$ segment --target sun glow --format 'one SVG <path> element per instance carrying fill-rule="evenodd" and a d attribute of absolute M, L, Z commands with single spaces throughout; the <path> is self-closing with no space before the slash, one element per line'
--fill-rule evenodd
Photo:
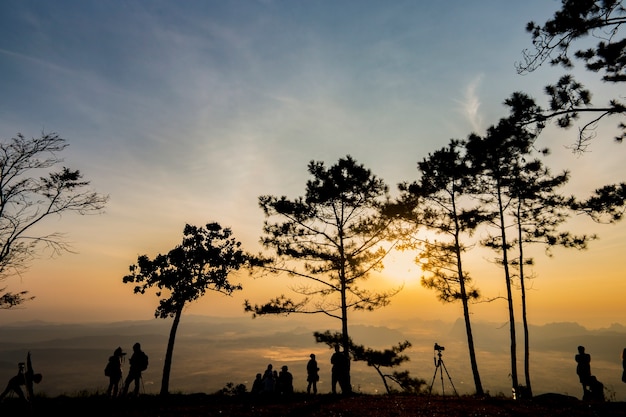
<path fill-rule="evenodd" d="M 386 280 L 394 283 L 395 284 L 403 284 L 408 285 L 417 282 L 418 284 L 422 274 L 422 270 L 415 262 L 415 251 L 406 251 L 402 252 L 396 251 L 391 253 L 385 258 L 384 265 L 384 269 L 380 272 L 380 276 Z"/>

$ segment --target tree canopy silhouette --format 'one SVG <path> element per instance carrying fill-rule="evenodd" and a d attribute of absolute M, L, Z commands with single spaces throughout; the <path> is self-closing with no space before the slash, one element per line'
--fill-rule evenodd
<path fill-rule="evenodd" d="M 488 219 L 482 209 L 468 197 L 473 191 L 476 173 L 468 162 L 465 154 L 463 141 L 451 140 L 449 145 L 432 153 L 418 163 L 419 180 L 411 183 L 400 183 L 399 188 L 402 193 L 393 211 L 397 219 L 410 226 L 404 234 L 404 243 L 400 246 L 404 250 L 410 249 L 419 251 L 415 258 L 423 271 L 422 285 L 427 288 L 436 290 L 441 301 L 446 302 L 460 301 L 462 305 L 471 366 L 477 395 L 484 394 L 477 363 L 469 309 L 470 302 L 479 298 L 479 292 L 472 284 L 472 279 L 463 266 L 464 257 L 470 246 L 466 241 L 480 224 Z M 435 232 L 439 238 L 432 240 L 421 240 L 417 237 L 421 227 Z"/>
<path fill-rule="evenodd" d="M 519 74 L 536 71 L 544 62 L 570 70 L 574 67 L 574 59 L 582 61 L 587 70 L 600 74 L 603 82 L 619 85 L 626 80 L 626 41 L 621 30 L 626 22 L 626 10 L 622 5 L 622 0 L 562 0 L 561 8 L 543 24 L 528 22 L 526 29 L 531 34 L 534 49 L 523 51 L 523 62 L 516 64 Z M 543 122 L 549 119 L 555 119 L 560 127 L 569 127 L 584 113 L 592 115 L 579 130 L 579 137 L 573 148 L 577 151 L 584 151 L 595 134 L 594 130 L 598 122 L 609 116 L 623 117 L 626 113 L 626 104 L 621 97 L 617 96 L 601 107 L 595 107 L 591 105 L 592 94 L 569 73 L 560 78 L 557 83 L 546 86 L 545 90 L 550 98 L 550 110 L 537 109 L 536 120 Z M 619 122 L 618 127 L 622 131 L 614 138 L 621 143 L 626 135 L 626 124 Z M 597 43 L 587 42 L 589 37 L 594 38 Z"/>
<path fill-rule="evenodd" d="M 387 305 L 398 289 L 387 292 L 373 292 L 359 287 L 358 283 L 365 280 L 371 272 L 383 269 L 383 260 L 392 246 L 384 244 L 389 235 L 391 220 L 380 215 L 380 210 L 387 200 L 388 189 L 384 182 L 348 155 L 329 168 L 322 162 L 311 161 L 307 168 L 313 178 L 307 181 L 305 196 L 290 200 L 286 197 L 264 196 L 259 197 L 259 203 L 266 216 L 262 241 L 265 247 L 273 250 L 276 256 L 266 267 L 271 272 L 299 279 L 292 291 L 304 297 L 296 301 L 282 295 L 262 305 L 253 305 L 246 299 L 245 310 L 255 315 L 300 313 L 307 314 L 321 313 L 341 321 L 344 349 L 349 348 L 348 315 L 349 310 L 373 310 Z"/>
<path fill-rule="evenodd" d="M 0 281 L 24 271 L 41 250 L 50 250 L 53 256 L 72 249 L 61 233 L 37 234 L 34 228 L 54 216 L 61 216 L 66 213 L 76 213 L 82 215 L 100 213 L 108 200 L 108 197 L 89 190 L 90 182 L 83 180 L 80 171 L 64 167 L 54 169 L 64 161 L 58 154 L 68 146 L 67 141 L 55 133 L 42 133 L 41 137 L 28 139 L 20 133 L 9 141 L 0 143 Z M 11 308 L 35 297 L 29 297 L 27 290 L 17 293 L 5 292 L 6 288 L 0 288 L 0 309 Z"/>
<path fill-rule="evenodd" d="M 123 277 L 123 282 L 135 284 L 134 293 L 144 294 L 148 289 L 155 287 L 159 303 L 154 316 L 160 318 L 173 317 L 163 369 L 163 375 L 160 394 L 165 395 L 169 393 L 169 379 L 176 333 L 185 305 L 198 299 L 209 290 L 229 295 L 243 287 L 239 284 L 234 284 L 229 281 L 229 275 L 243 266 L 252 258 L 241 249 L 241 243 L 233 238 L 231 229 L 222 227 L 214 221 L 201 228 L 187 224 L 184 229 L 182 243 L 165 254 L 159 254 L 152 260 L 146 255 L 139 256 L 136 264 L 130 266 L 130 274 Z"/>
<path fill-rule="evenodd" d="M 422 386 L 426 384 L 425 380 L 418 378 L 411 377 L 409 371 L 394 371 L 390 374 L 385 372 L 385 368 L 394 368 L 410 360 L 410 358 L 402 353 L 413 345 L 407 340 L 398 343 L 390 348 L 382 350 L 378 350 L 360 345 L 355 345 L 351 339 L 349 341 L 349 352 L 354 361 L 361 361 L 366 363 L 370 367 L 374 368 L 381 379 L 387 393 L 390 394 L 396 391 L 390 386 L 389 381 L 393 381 L 400 387 L 403 392 L 412 393 L 420 393 Z M 323 343 L 332 348 L 342 342 L 342 337 L 341 333 L 327 331 L 323 332 L 313 332 L 317 343 Z"/>

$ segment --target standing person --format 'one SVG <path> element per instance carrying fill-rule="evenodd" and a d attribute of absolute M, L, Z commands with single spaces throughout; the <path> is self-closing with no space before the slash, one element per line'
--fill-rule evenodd
<path fill-rule="evenodd" d="M 351 367 L 349 351 L 344 349 L 342 358 L 343 362 L 342 369 L 342 374 L 340 380 L 339 380 L 342 391 L 342 394 L 351 394 L 352 392 L 350 376 L 350 365 Z"/>
<path fill-rule="evenodd" d="M 582 346 L 578 346 L 578 354 L 574 356 L 577 363 L 576 372 L 579 377 L 579 380 L 583 387 L 583 395 L 587 392 L 590 380 L 591 375 L 590 362 L 590 354 L 585 353 L 585 348 Z"/>
<path fill-rule="evenodd" d="M 622 378 L 622 382 L 626 383 L 626 348 L 624 348 L 622 354 L 622 363 L 623 369 Z"/>
<path fill-rule="evenodd" d="M 277 382 L 278 393 L 282 395 L 289 395 L 293 394 L 293 376 L 288 370 L 288 366 L 283 365 L 279 374 L 278 373 Z"/>
<path fill-rule="evenodd" d="M 337 393 L 336 387 L 338 383 L 344 395 L 348 393 L 347 388 L 346 381 L 349 370 L 349 360 L 346 354 L 340 351 L 340 345 L 335 345 L 335 351 L 331 357 L 331 362 L 332 366 L 331 373 L 331 384 L 332 393 L 335 394 Z"/>
<path fill-rule="evenodd" d="M 107 390 L 107 396 L 111 398 L 117 397 L 120 383 L 122 378 L 122 368 L 123 356 L 127 354 L 123 352 L 122 347 L 118 347 L 114 352 L 112 356 L 109 357 L 107 365 L 105 368 L 105 376 L 109 376 L 109 384 Z"/>
<path fill-rule="evenodd" d="M 276 381 L 274 376 L 273 367 L 272 363 L 268 365 L 262 376 L 263 386 L 263 393 L 274 393 Z"/>
<path fill-rule="evenodd" d="M 279 375 L 277 370 L 273 370 L 272 374 L 274 383 L 274 392 L 277 392 L 278 377 Z"/>
<path fill-rule="evenodd" d="M 133 353 L 129 360 L 130 367 L 125 382 L 123 390 L 123 396 L 126 396 L 131 382 L 134 382 L 134 389 L 133 393 L 136 398 L 139 394 L 142 372 L 146 370 L 148 366 L 148 357 L 141 349 L 140 343 L 135 343 L 133 346 Z"/>
<path fill-rule="evenodd" d="M 263 392 L 263 382 L 262 375 L 261 373 L 257 373 L 251 389 L 251 393 L 254 394 L 259 394 Z"/>
<path fill-rule="evenodd" d="M 307 383 L 308 381 L 307 389 L 307 393 L 310 394 L 312 388 L 314 394 L 317 394 L 317 382 L 319 379 L 319 368 L 317 363 L 315 354 L 311 353 L 310 355 L 310 359 L 307 364 Z"/>

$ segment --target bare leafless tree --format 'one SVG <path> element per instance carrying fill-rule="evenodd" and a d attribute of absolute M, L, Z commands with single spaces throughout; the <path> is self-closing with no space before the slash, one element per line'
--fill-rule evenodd
<path fill-rule="evenodd" d="M 64 161 L 57 155 L 68 146 L 66 140 L 53 133 L 42 133 L 41 137 L 28 139 L 19 132 L 14 139 L 0 143 L 0 281 L 6 280 L 9 276 L 23 272 L 40 251 L 48 249 L 53 255 L 72 250 L 62 233 L 37 234 L 35 227 L 51 217 L 71 212 L 83 215 L 101 213 L 109 197 L 99 194 L 89 189 L 89 182 L 83 180 L 80 172 L 66 167 L 56 168 Z M 0 308 L 5 309 L 12 308 L 32 298 L 27 291 L 12 293 L 5 287 L 0 289 Z"/>

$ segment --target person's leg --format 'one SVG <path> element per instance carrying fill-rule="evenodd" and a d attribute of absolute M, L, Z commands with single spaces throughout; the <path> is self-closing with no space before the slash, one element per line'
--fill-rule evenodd
<path fill-rule="evenodd" d="M 125 396 L 127 395 L 130 384 L 131 383 L 133 379 L 133 375 L 130 373 L 129 373 L 126 378 L 124 382 L 123 390 L 122 391 L 122 395 Z"/>
<path fill-rule="evenodd" d="M 0 395 L 0 400 L 1 402 L 12 389 L 10 383 Z"/>
<path fill-rule="evenodd" d="M 20 399 L 24 401 L 28 401 L 24 393 L 20 387 L 19 385 L 13 387 L 13 391 L 17 394 Z"/>
<path fill-rule="evenodd" d="M 110 397 L 113 398 L 117 398 L 120 391 L 122 380 L 121 376 L 122 375 L 111 378 L 111 382 Z"/>
<path fill-rule="evenodd" d="M 341 389 L 341 393 L 344 394 L 346 393 L 345 386 L 345 382 L 344 375 L 339 375 L 337 379 L 338 381 L 339 388 Z"/>
<path fill-rule="evenodd" d="M 9 382 L 6 387 L 4 391 L 0 394 L 0 401 L 1 401 L 12 391 L 16 393 L 18 397 L 22 400 L 27 401 L 27 398 L 26 398 L 24 393 L 20 387 L 19 381 L 18 383 L 15 378 L 14 376 Z"/>
<path fill-rule="evenodd" d="M 352 394 L 351 379 L 349 371 L 347 371 L 344 376 L 344 382 L 345 386 L 346 394 Z"/>

